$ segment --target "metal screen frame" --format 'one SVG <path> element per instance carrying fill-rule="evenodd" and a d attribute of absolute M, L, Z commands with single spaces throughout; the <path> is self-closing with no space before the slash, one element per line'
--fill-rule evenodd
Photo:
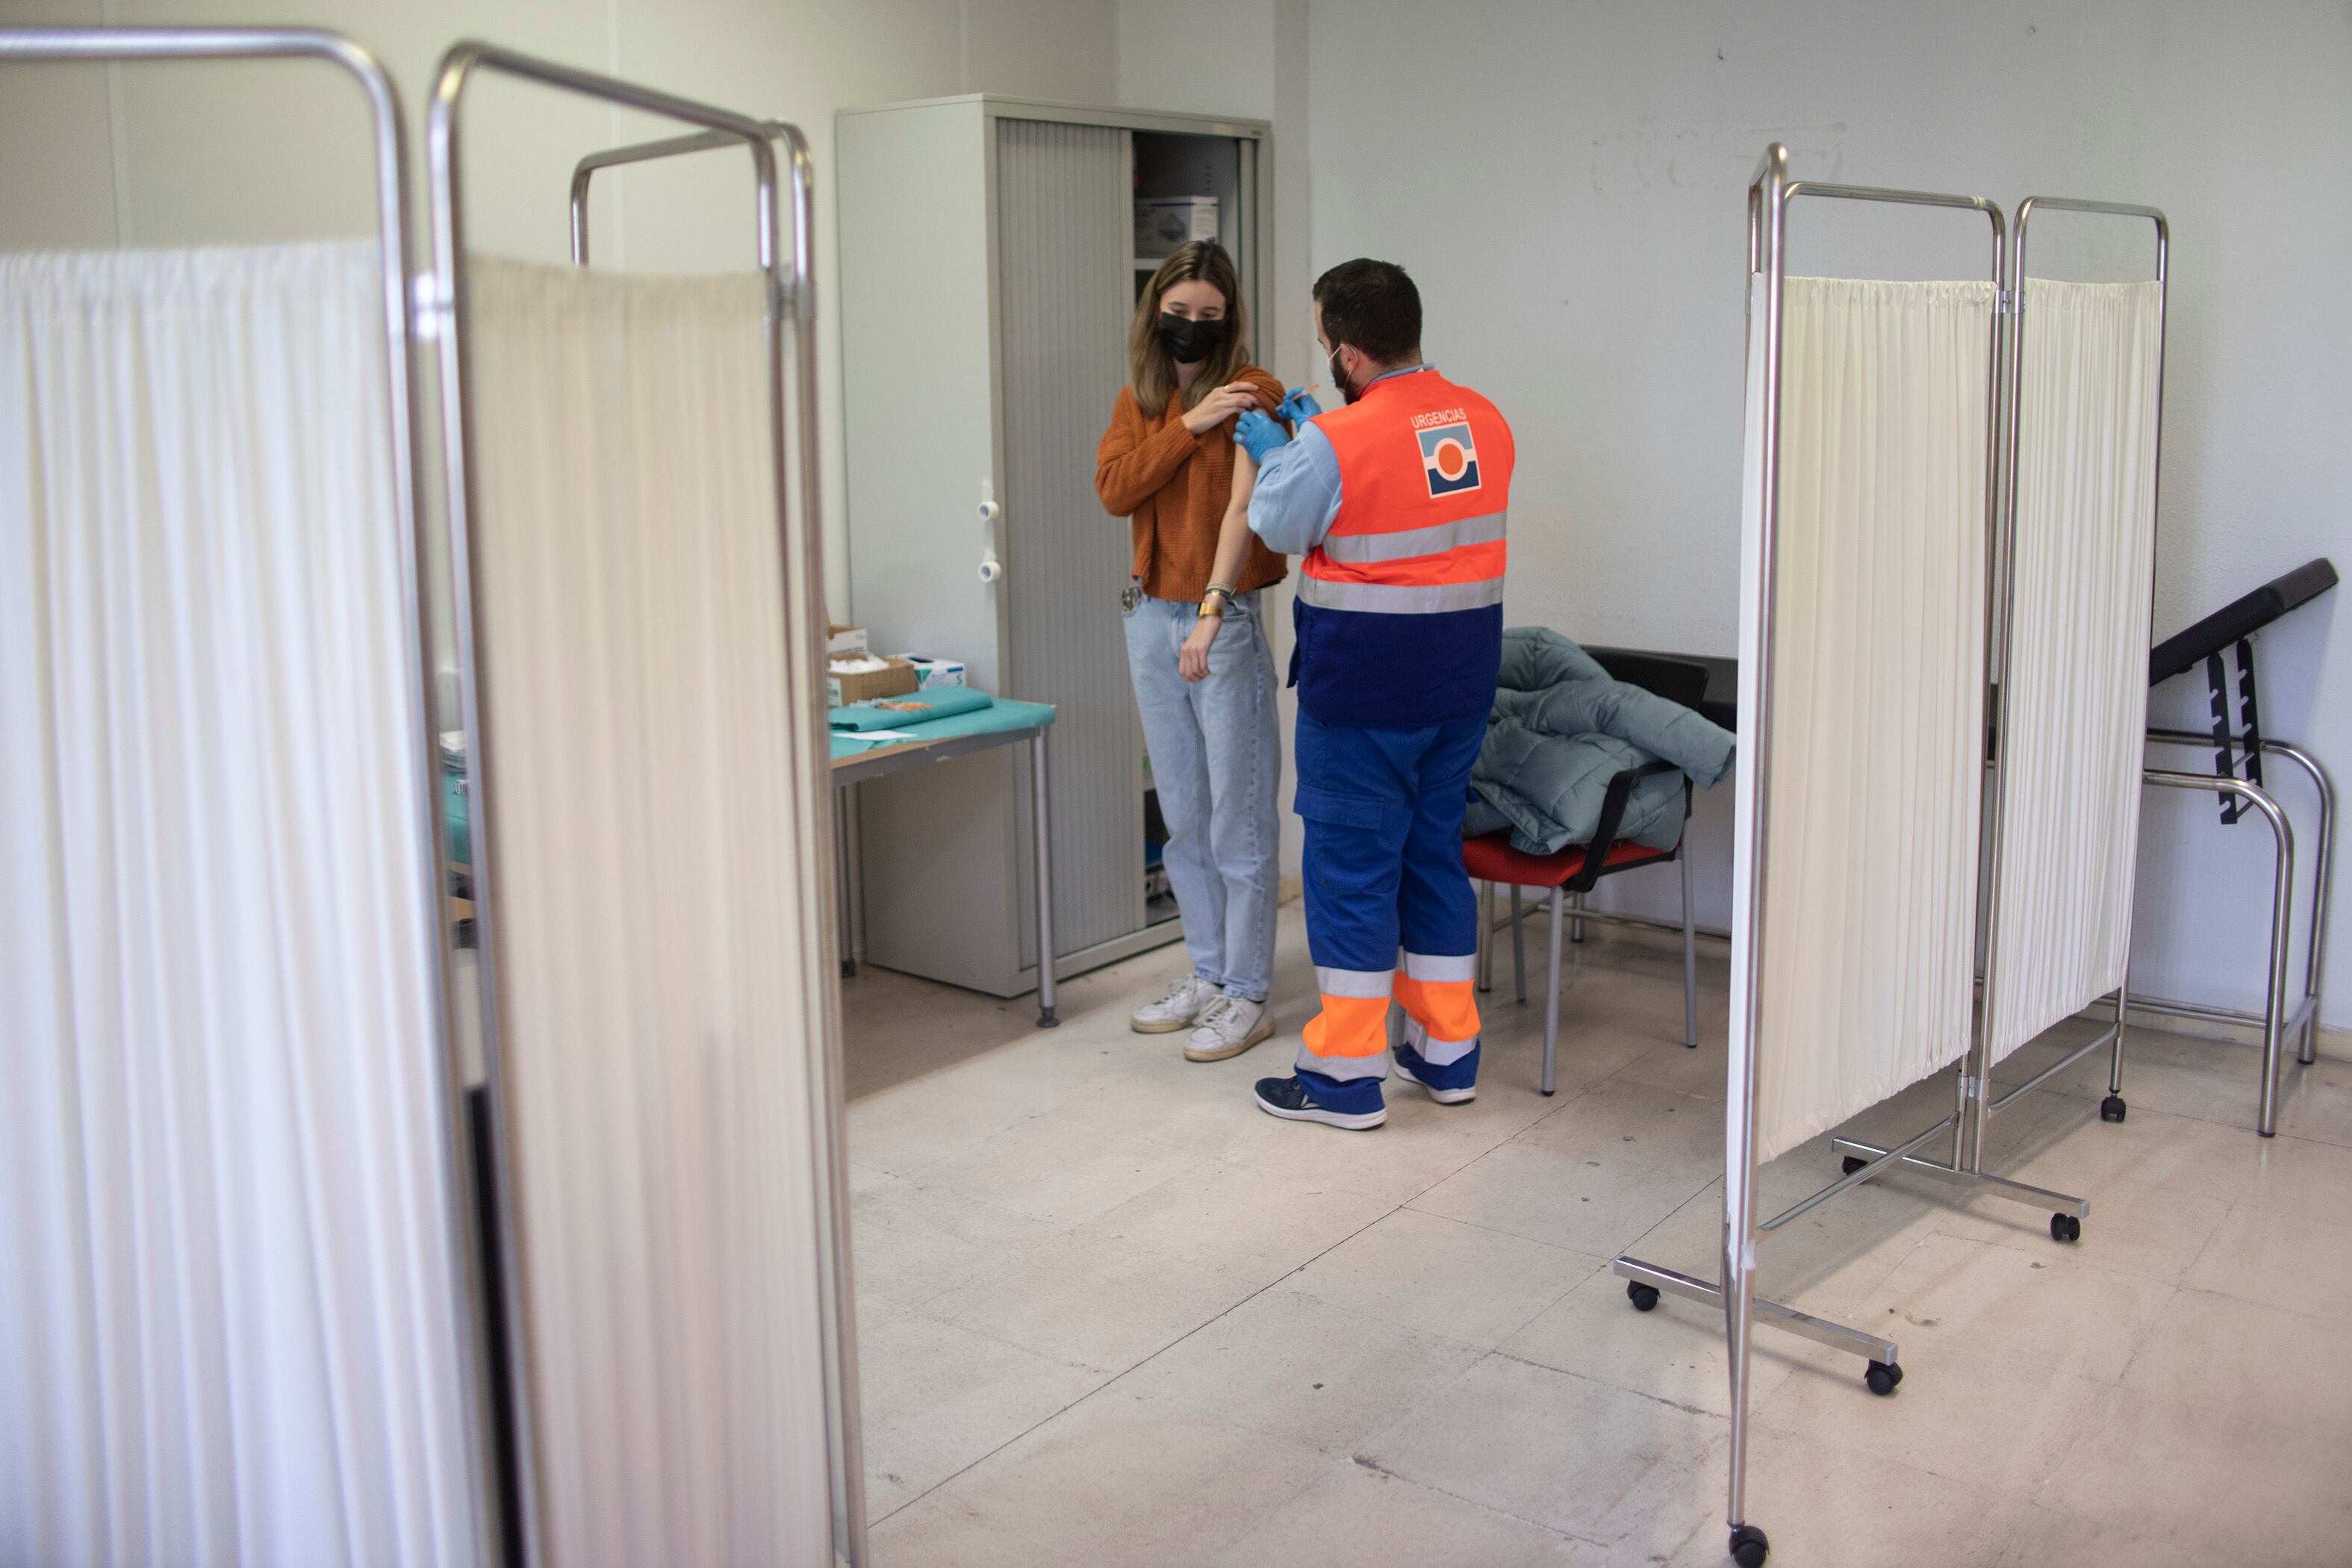
<path fill-rule="evenodd" d="M 2159 308 L 2157 462 L 2160 475 L 2164 291 L 2168 275 L 2168 224 L 2159 209 L 2126 204 L 2037 196 L 2021 203 L 2011 240 L 1998 205 L 1979 198 L 1790 181 L 1783 146 L 1771 146 L 1749 184 L 1749 277 L 1765 276 L 1762 552 L 1757 591 L 1759 625 L 1750 763 L 1758 768 L 1745 931 L 1749 947 L 1743 1051 L 1729 1061 L 1724 1246 L 1719 1286 L 1621 1256 L 1612 1266 L 1640 1307 L 1653 1306 L 1661 1289 L 1724 1308 L 1732 1396 L 1727 1521 L 1733 1555 L 1745 1565 L 1763 1563 L 1769 1542 L 1745 1517 L 1748 1376 L 1755 1319 L 1871 1356 L 1871 1390 L 1890 1394 L 1902 1379 L 1893 1343 L 1753 1297 L 1755 1247 L 1765 1237 L 1835 1195 L 1895 1166 L 2052 1212 L 2053 1239 L 2076 1239 L 2088 1202 L 1993 1175 L 1982 1170 L 1983 1130 L 1990 1116 L 2095 1050 L 2111 1049 L 2109 1120 L 2118 1120 L 2128 985 L 2115 993 L 2115 1019 L 2107 1030 L 1996 1100 L 1990 1085 L 1990 999 L 1999 980 L 1993 962 L 2007 790 L 2002 698 L 1995 673 L 2006 671 L 2014 626 L 2014 582 L 2028 224 L 2035 209 L 2126 216 L 2155 225 Z M 1831 1146 L 1845 1157 L 1843 1177 L 1768 1220 L 1756 1219 L 1756 1076 L 1761 1007 L 1764 892 L 1768 872 L 1779 487 L 1781 316 L 1787 207 L 1798 195 L 1811 195 L 1981 211 L 1990 219 L 1996 304 L 1991 338 L 1991 388 L 1988 402 L 1986 691 L 1990 814 L 1979 858 L 1979 905 L 1987 916 L 1978 949 L 1984 990 L 1968 1051 L 1958 1066 L 1955 1110 L 1911 1139 L 1888 1148 L 1838 1137 Z M 2273 1110 L 2281 1034 L 2309 1022 L 2300 1017 L 2282 1027 L 2286 887 L 2292 869 L 2292 836 L 2276 811 L 2268 812 L 2280 839 L 2263 1103 L 2265 1123 Z M 2211 789 L 2214 781 L 2149 771 L 2148 783 Z M 1950 1159 L 1942 1162 L 1915 1152 L 1948 1131 Z"/>
<path fill-rule="evenodd" d="M 2010 789 L 2007 763 L 2007 672 L 2013 650 L 2015 581 L 2025 339 L 2022 321 L 2028 300 L 2027 247 L 2031 218 L 2037 209 L 2113 216 L 2153 222 L 2155 240 L 2155 276 L 2159 296 L 2156 431 L 2150 503 L 2154 510 L 2147 595 L 2154 602 L 2157 531 L 2160 525 L 2163 378 L 2168 279 L 2168 222 L 2161 210 L 2150 206 L 2060 197 L 2029 196 L 2020 204 L 2009 263 L 2009 340 L 2002 472 L 2004 485 L 1999 619 L 1994 642 L 2001 679 L 1988 689 L 1989 730 L 1994 738 L 1989 784 L 1982 988 L 1968 1075 L 1971 1087 L 1952 1146 L 1951 1167 L 1981 1176 L 1984 1130 L 1990 1118 L 2011 1101 L 2104 1046 L 2111 1050 L 2109 1096 L 2120 1097 L 2128 1003 L 2127 983 L 2113 994 L 2114 1016 L 2106 1031 L 2008 1093 L 1994 1100 L 1990 1084 L 1994 998 L 2001 978 L 1995 960 L 2002 910 L 2000 881 Z M 2126 900 L 2126 951 L 2129 948 L 2132 906 Z"/>
<path fill-rule="evenodd" d="M 373 158 L 385 358 L 386 426 L 394 519 L 407 529 L 406 548 L 397 552 L 412 679 L 408 681 L 409 727 L 418 788 L 416 872 L 425 884 L 425 939 L 439 1117 L 437 1128 L 448 1212 L 443 1216 L 458 1299 L 454 1303 L 470 1518 L 478 1562 L 497 1562 L 486 1300 L 478 1260 L 473 1179 L 452 988 L 453 939 L 446 907 L 450 866 L 439 808 L 440 758 L 427 601 L 421 589 L 431 569 L 427 531 L 418 500 L 427 477 L 415 374 L 404 123 L 395 86 L 383 61 L 358 41 L 331 30 L 294 26 L 97 27 L 0 28 L 0 64 L 65 63 L 98 64 L 306 60 L 331 66 L 356 84 L 367 100 Z"/>
<path fill-rule="evenodd" d="M 1930 1130 L 1878 1156 L 1770 1220 L 1757 1219 L 1757 1072 L 1762 1016 L 1765 890 L 1768 883 L 1779 522 L 1782 321 L 1788 207 L 1801 196 L 1975 212 L 1989 219 L 1991 244 L 1988 276 L 1995 289 L 1995 311 L 1987 346 L 1989 374 L 1986 418 L 1987 679 L 1990 674 L 1992 595 L 2000 511 L 2002 314 L 2007 230 L 2001 208 L 1982 197 L 1791 180 L 1785 146 L 1775 142 L 1764 153 L 1748 186 L 1748 277 L 1764 279 L 1761 548 L 1757 586 L 1759 634 L 1753 721 L 1742 716 L 1744 765 L 1757 768 L 1748 885 L 1740 931 L 1748 945 L 1745 994 L 1735 999 L 1744 1016 L 1743 1048 L 1730 1057 L 1727 1094 L 1726 1215 L 1717 1284 L 1621 1255 L 1612 1264 L 1638 1307 L 1654 1306 L 1661 1290 L 1722 1308 L 1725 1317 L 1732 1407 L 1727 1512 L 1733 1556 L 1744 1564 L 1761 1563 L 1769 1546 L 1764 1532 L 1748 1521 L 1745 1499 L 1752 1331 L 1757 1320 L 1867 1357 L 1872 1391 L 1890 1394 L 1902 1378 L 1895 1342 L 1755 1297 L 1756 1247 L 1770 1233 L 1894 1163 L 1959 1122 L 1966 1102 Z"/>
<path fill-rule="evenodd" d="M 459 42 L 443 57 L 426 116 L 426 143 L 435 252 L 428 307 L 438 325 L 447 509 L 464 724 L 473 782 L 489 779 L 496 764 L 486 730 L 479 655 L 481 606 L 473 590 L 472 417 L 461 159 L 464 91 L 478 73 L 499 74 L 703 128 L 698 134 L 589 154 L 573 174 L 572 258 L 587 262 L 586 189 L 594 169 L 739 143 L 750 150 L 755 178 L 755 244 L 759 266 L 769 280 L 767 352 L 777 529 L 783 567 L 784 669 L 789 689 L 812 690 L 823 668 L 824 616 L 813 256 L 814 164 L 804 136 L 790 123 L 762 120 L 476 41 Z M 806 723 L 788 727 L 793 751 L 792 835 L 799 862 L 811 869 L 794 891 L 811 945 L 803 991 L 811 1108 L 820 1315 L 831 1499 L 831 1556 L 853 1566 L 865 1563 L 865 1508 L 854 1329 L 835 930 L 828 906 L 834 873 L 828 748 L 823 713 L 813 710 Z M 499 1023 L 495 826 L 488 789 L 471 790 L 483 1047 L 494 1168 L 502 1177 L 511 1167 Z M 510 1377 L 526 1562 L 541 1561 L 520 1221 L 508 1180 L 494 1183 L 507 1315 L 517 1348 Z M 788 248 L 778 226 L 787 177 L 793 226 Z"/>
<path fill-rule="evenodd" d="M 2008 802 L 2005 677 L 2013 630 L 2018 455 L 2021 441 L 2027 242 L 2031 216 L 2037 209 L 2121 216 L 2154 224 L 2155 280 L 2159 285 L 2158 404 L 2151 506 L 2160 501 L 2163 373 L 2168 288 L 2168 220 L 2153 206 L 2074 198 L 2030 196 L 2021 203 L 2008 263 L 2007 377 L 2003 416 L 2002 513 L 1997 621 L 1990 646 L 2004 679 L 1989 685 L 1987 729 L 1991 739 L 1984 880 L 1980 894 L 1987 918 L 1979 963 L 1983 989 L 1970 1049 L 1960 1076 L 1960 1098 L 1948 1161 L 1906 1155 L 1905 1169 L 2051 1212 L 2053 1239 L 2075 1240 L 2089 1212 L 2088 1201 L 1997 1177 L 1983 1170 L 1983 1133 L 1991 1116 L 2097 1049 L 2110 1049 L 2110 1084 L 2102 1119 L 2123 1120 L 2122 1068 L 2130 999 L 2127 981 L 2113 994 L 2113 1016 L 2105 1030 L 1996 1099 L 1990 1083 L 1992 999 L 2000 979 L 1993 955 L 2000 917 L 2000 878 Z M 1852 1159 L 1880 1163 L 1888 1151 L 1860 1140 L 1833 1139 L 1833 1150 Z M 2292 831 L 2273 814 L 2284 866 L 2292 867 Z M 2274 910 L 2273 948 L 2284 951 L 2287 909 L 2282 901 Z M 2274 1072 L 2265 1068 L 2264 1126 L 2268 1128 L 2274 1105 Z M 2147 593 L 2154 602 L 2156 558 L 2152 542 Z M 2269 1030 L 2272 1062 L 2276 1061 L 2275 1025 Z M 2132 910 L 2125 911 L 2127 952 Z M 2280 1010 L 2275 997 L 2270 1012 L 2274 1021 Z"/>

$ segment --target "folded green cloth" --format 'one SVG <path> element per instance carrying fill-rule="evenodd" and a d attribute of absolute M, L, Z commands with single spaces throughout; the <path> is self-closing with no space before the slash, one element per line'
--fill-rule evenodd
<path fill-rule="evenodd" d="M 829 727 L 835 731 L 895 730 L 988 708 L 993 700 L 987 693 L 967 687 L 940 687 L 901 696 L 874 700 L 829 710 Z"/>
<path fill-rule="evenodd" d="M 908 740 L 887 744 L 903 744 L 1052 724 L 1056 712 L 1050 705 L 999 700 L 991 705 L 944 719 L 903 726 Z M 831 735 L 831 754 L 835 759 L 881 747 L 861 743 L 863 738 L 854 733 L 836 731 Z"/>
<path fill-rule="evenodd" d="M 444 769 L 441 779 L 444 827 L 447 840 L 449 860 L 455 866 L 470 867 L 470 833 L 468 803 L 464 773 Z"/>

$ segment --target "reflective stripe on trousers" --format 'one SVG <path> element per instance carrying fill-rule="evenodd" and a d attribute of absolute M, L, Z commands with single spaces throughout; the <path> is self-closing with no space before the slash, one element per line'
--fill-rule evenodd
<path fill-rule="evenodd" d="M 1456 1062 L 1478 1047 L 1481 1026 L 1475 995 L 1475 955 L 1420 955 L 1407 951 L 1394 972 L 1317 970 L 1323 1011 L 1307 1024 L 1298 1065 L 1339 1081 L 1386 1075 L 1388 1004 L 1392 998 L 1406 1015 L 1406 1040 L 1426 1060 L 1438 1066 Z"/>

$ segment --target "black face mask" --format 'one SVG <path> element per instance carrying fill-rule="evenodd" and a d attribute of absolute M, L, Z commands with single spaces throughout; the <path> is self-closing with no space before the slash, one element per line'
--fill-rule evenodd
<path fill-rule="evenodd" d="M 1159 342 L 1176 363 L 1188 365 L 1201 363 L 1213 355 L 1224 341 L 1226 323 L 1222 320 L 1188 319 L 1164 311 L 1158 318 L 1156 328 Z"/>

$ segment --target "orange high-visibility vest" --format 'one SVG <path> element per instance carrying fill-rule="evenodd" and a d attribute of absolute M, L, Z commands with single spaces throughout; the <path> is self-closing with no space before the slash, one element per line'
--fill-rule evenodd
<path fill-rule="evenodd" d="M 1510 427 L 1490 401 L 1428 369 L 1376 380 L 1356 403 L 1321 414 L 1313 422 L 1332 446 L 1340 473 L 1340 504 L 1329 531 L 1303 562 L 1297 590 L 1298 653 L 1295 671 L 1303 706 L 1322 722 L 1408 728 L 1487 714 L 1499 658 L 1508 501 L 1515 451 Z"/>

